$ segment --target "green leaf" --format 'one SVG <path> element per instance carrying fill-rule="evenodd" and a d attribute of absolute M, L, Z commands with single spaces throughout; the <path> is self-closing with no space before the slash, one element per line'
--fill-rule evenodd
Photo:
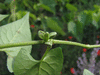
<path fill-rule="evenodd" d="M 81 12 L 78 16 L 78 21 L 84 25 L 85 27 L 86 17 L 87 15 L 83 12 Z"/>
<path fill-rule="evenodd" d="M 1 21 L 5 18 L 9 16 L 7 15 L 1 15 L 0 13 L 0 21 Z"/>
<path fill-rule="evenodd" d="M 87 11 L 87 10 L 83 12 L 86 13 L 87 16 L 86 17 L 85 25 L 90 25 L 88 24 L 92 23 L 92 14 L 95 12 L 90 10 Z"/>
<path fill-rule="evenodd" d="M 96 22 L 98 22 L 100 17 L 100 16 L 99 12 L 98 14 L 94 13 L 92 14 L 92 18 L 96 20 Z"/>
<path fill-rule="evenodd" d="M 49 38 L 55 37 L 57 34 L 56 32 L 52 32 L 49 34 Z"/>
<path fill-rule="evenodd" d="M 76 12 L 77 10 L 77 8 L 71 4 L 67 3 L 66 6 L 67 9 L 73 12 Z"/>
<path fill-rule="evenodd" d="M 80 42 L 81 42 L 84 34 L 83 35 L 83 31 L 84 25 L 78 21 L 76 23 L 76 28 L 77 34 L 76 39 Z"/>
<path fill-rule="evenodd" d="M 58 21 L 60 20 L 56 21 L 55 18 L 52 18 L 48 17 L 47 19 L 46 17 L 47 26 L 51 29 L 55 31 L 64 36 L 65 34 L 65 33 L 59 25 L 59 22 Z"/>
<path fill-rule="evenodd" d="M 68 24 L 68 32 L 70 32 L 75 36 L 77 36 L 76 25 L 73 21 L 70 21 Z"/>
<path fill-rule="evenodd" d="M 83 25 L 79 22 L 78 21 L 76 25 L 73 21 L 70 21 L 68 24 L 68 32 L 72 33 L 74 36 L 75 38 L 76 36 L 76 38 L 80 43 L 82 41 L 83 35 Z"/>
<path fill-rule="evenodd" d="M 19 11 L 16 13 L 17 19 L 21 19 L 27 12 L 28 14 L 28 11 Z M 30 13 L 29 16 L 35 20 L 36 20 L 36 16 L 34 14 Z"/>
<path fill-rule="evenodd" d="M 99 27 L 98 23 L 99 21 L 99 16 L 100 18 L 99 14 L 93 13 L 92 16 L 92 23 L 96 28 L 97 30 Z"/>
<path fill-rule="evenodd" d="M 83 75 L 95 75 L 89 71 L 90 70 L 84 69 Z"/>
<path fill-rule="evenodd" d="M 21 48 L 20 52 L 18 54 L 15 59 L 14 64 L 14 74 L 17 75 L 33 75 L 31 74 L 37 75 L 39 67 L 38 69 L 37 65 L 39 65 L 39 61 L 38 61 L 33 58 L 32 57 L 28 52 L 27 54 L 27 50 L 22 48 Z M 33 70 L 33 74 L 32 72 Z M 33 68 L 35 69 L 32 69 Z"/>
<path fill-rule="evenodd" d="M 51 8 L 43 4 L 39 5 L 46 10 L 50 12 L 55 13 L 55 11 L 51 10 Z"/>
<path fill-rule="evenodd" d="M 7 66 L 11 73 L 12 71 L 13 73 L 13 64 L 12 66 L 13 62 L 13 58 L 9 56 L 8 55 L 7 62 Z"/>
<path fill-rule="evenodd" d="M 38 32 L 38 36 L 42 39 L 44 39 L 45 32 L 40 30 Z"/>
<path fill-rule="evenodd" d="M 34 3 L 33 5 L 33 9 L 36 11 L 40 10 L 39 9 L 40 4 L 39 6 L 38 4 L 40 3 Z"/>
<path fill-rule="evenodd" d="M 98 12 L 99 12 L 100 6 L 98 5 L 94 5 L 95 10 L 93 11 Z"/>
<path fill-rule="evenodd" d="M 45 18 L 42 18 L 41 20 L 42 24 L 41 27 L 45 32 L 46 30 L 46 26 L 47 28 L 46 24 L 47 26 Z"/>
<path fill-rule="evenodd" d="M 31 13 L 30 14 L 29 16 L 32 18 L 34 19 L 32 20 L 36 20 L 37 19 L 35 15 Z"/>
<path fill-rule="evenodd" d="M 93 19 L 92 23 L 96 28 L 97 30 L 99 28 L 98 23 L 94 20 Z"/>
<path fill-rule="evenodd" d="M 49 51 L 42 61 L 34 60 L 36 59 L 32 58 L 32 56 L 28 53 L 27 53 L 25 49 L 21 49 L 17 56 L 16 57 L 14 63 L 14 74 L 17 75 L 60 75 L 61 69 L 62 71 L 63 61 L 63 57 L 62 50 L 59 46 L 58 48 L 53 49 Z"/>
<path fill-rule="evenodd" d="M 27 13 L 23 18 L 14 22 L 8 24 L 1 27 L 0 28 L 0 44 L 6 44 L 11 43 L 24 42 L 31 41 L 31 35 L 29 21 L 29 13 Z M 13 72 L 11 68 L 12 68 L 11 64 L 12 66 L 12 59 L 9 58 L 13 58 L 16 57 L 21 48 L 23 48 L 27 49 L 27 52 L 30 53 L 31 51 L 32 46 L 31 45 L 29 46 L 24 46 L 9 48 L 5 48 L 5 52 L 6 52 L 8 56 L 7 60 L 7 64 L 10 64 L 8 65 L 7 65 L 10 72 Z"/>
<path fill-rule="evenodd" d="M 27 6 L 29 10 L 30 8 L 31 12 L 33 10 L 31 6 L 32 6 L 34 2 L 30 0 L 31 1 L 27 0 L 23 0 L 23 3 L 26 8 Z"/>
<path fill-rule="evenodd" d="M 53 12 L 51 13 L 55 13 L 55 8 L 56 4 L 55 0 L 39 0 L 41 4 L 42 7 L 48 11 Z"/>
<path fill-rule="evenodd" d="M 21 19 L 27 12 L 28 11 L 19 11 L 16 13 L 17 19 Z"/>

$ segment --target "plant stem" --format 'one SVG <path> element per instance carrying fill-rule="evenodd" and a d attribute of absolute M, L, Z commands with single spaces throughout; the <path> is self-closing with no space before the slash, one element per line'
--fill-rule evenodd
<path fill-rule="evenodd" d="M 47 46 L 47 48 L 45 52 L 40 61 L 40 64 L 38 65 L 41 65 L 41 61 L 42 62 L 44 58 L 47 54 L 52 46 L 48 45 L 50 46 Z M 39 71 L 41 69 L 39 66 Z"/>
<path fill-rule="evenodd" d="M 0 45 L 0 49 L 6 48 L 15 47 L 22 46 L 26 46 L 36 44 L 44 44 L 45 43 L 44 40 L 39 40 L 37 41 L 33 41 L 23 42 L 15 43 L 11 43 Z M 83 47 L 88 49 L 91 48 L 95 48 L 100 47 L 100 45 L 88 45 L 90 44 L 87 45 L 75 42 L 69 41 L 58 40 L 52 39 L 52 43 L 57 44 L 62 44 L 73 45 Z M 1 51 L 2 50 L 0 50 L 0 51 Z"/>
<path fill-rule="evenodd" d="M 45 42 L 42 40 L 38 40 L 40 41 L 33 41 L 23 42 L 15 43 L 11 43 L 0 45 L 0 49 L 13 47 L 24 46 L 26 46 L 36 44 L 43 44 Z"/>
<path fill-rule="evenodd" d="M 42 61 L 49 51 L 51 47 L 52 46 L 47 46 L 47 49 L 44 54 L 42 58 L 41 57 L 41 61 Z"/>
<path fill-rule="evenodd" d="M 93 48 L 100 47 L 100 45 L 88 45 L 90 44 L 87 45 L 75 42 L 69 41 L 58 40 L 54 40 L 54 38 L 52 42 L 55 44 L 65 44 L 72 45 L 79 46 L 89 49 L 89 48 Z"/>

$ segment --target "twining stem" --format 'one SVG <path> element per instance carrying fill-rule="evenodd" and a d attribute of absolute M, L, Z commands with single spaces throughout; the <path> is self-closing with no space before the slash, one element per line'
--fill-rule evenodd
<path fill-rule="evenodd" d="M 100 45 L 88 45 L 90 44 L 87 45 L 75 42 L 69 41 L 58 40 L 54 40 L 54 38 L 52 42 L 55 44 L 65 44 L 72 45 L 79 46 L 89 49 L 89 48 L 93 48 L 100 47 Z"/>
<path fill-rule="evenodd" d="M 23 42 L 15 43 L 11 43 L 0 45 L 0 49 L 7 48 L 13 47 L 24 46 L 32 45 L 37 44 L 44 44 L 45 43 L 44 40 L 37 40 L 39 41 L 35 41 Z M 69 41 L 58 40 L 52 39 L 52 43 L 55 44 L 62 44 L 73 45 L 83 47 L 88 49 L 91 48 L 95 48 L 100 47 L 100 45 L 88 45 L 90 44 L 87 45 L 75 42 Z M 0 51 L 1 51 L 2 50 L 0 50 Z"/>
<path fill-rule="evenodd" d="M 13 47 L 24 46 L 26 46 L 36 44 L 43 44 L 45 42 L 42 40 L 38 40 L 40 41 L 33 41 L 23 42 L 15 43 L 11 43 L 0 45 L 0 49 Z"/>

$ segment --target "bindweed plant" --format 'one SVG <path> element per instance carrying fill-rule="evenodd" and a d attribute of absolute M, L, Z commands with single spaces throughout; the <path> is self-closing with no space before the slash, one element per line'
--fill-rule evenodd
<path fill-rule="evenodd" d="M 13 73 L 13 71 L 15 75 L 60 75 L 61 69 L 62 71 L 63 63 L 63 55 L 61 47 L 56 47 L 58 48 L 51 49 L 53 44 L 61 44 L 74 45 L 83 47 L 89 49 L 89 48 L 93 48 L 100 47 L 100 45 L 87 45 L 75 42 L 70 41 L 66 41 L 53 39 L 57 34 L 56 32 L 50 32 L 52 33 L 42 31 L 38 31 L 38 36 L 43 40 L 39 40 L 35 41 L 35 40 L 32 41 L 30 29 L 29 22 L 29 13 L 27 13 L 22 19 L 15 21 L 6 25 L 1 26 L 0 29 L 0 51 L 2 51 L 6 52 L 7 56 L 7 67 L 9 71 L 9 72 Z M 42 58 L 40 59 L 42 60 L 36 60 L 30 55 L 31 51 L 32 45 L 36 45 L 34 44 L 45 44 L 47 45 L 47 49 Z M 83 75 L 94 75 L 92 71 L 92 73 L 88 70 L 84 68 L 83 71 L 84 69 Z M 4 19 L 8 15 L 0 15 L 0 21 Z"/>

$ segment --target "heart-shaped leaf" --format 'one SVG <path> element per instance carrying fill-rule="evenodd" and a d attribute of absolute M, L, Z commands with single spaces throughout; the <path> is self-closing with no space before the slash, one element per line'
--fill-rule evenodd
<path fill-rule="evenodd" d="M 26 50 L 22 48 L 16 57 L 14 63 L 14 74 L 17 75 L 60 75 L 60 72 L 62 68 L 63 64 L 63 57 L 62 50 L 59 46 L 58 48 L 53 49 L 49 51 L 42 61 L 35 60 L 30 54 L 26 52 Z"/>
<path fill-rule="evenodd" d="M 0 28 L 0 44 L 6 44 L 11 43 L 24 42 L 31 41 L 31 36 L 29 22 L 29 14 L 30 13 L 26 14 L 23 18 L 19 20 L 8 24 L 1 27 Z M 27 52 L 30 53 L 31 51 L 32 46 L 31 45 L 29 46 L 23 46 L 10 48 L 6 48 L 4 49 L 8 56 L 7 61 L 7 66 L 10 72 L 13 72 L 12 68 L 11 64 L 12 66 L 12 61 L 15 56 L 17 55 L 21 48 L 23 48 L 27 49 Z"/>

